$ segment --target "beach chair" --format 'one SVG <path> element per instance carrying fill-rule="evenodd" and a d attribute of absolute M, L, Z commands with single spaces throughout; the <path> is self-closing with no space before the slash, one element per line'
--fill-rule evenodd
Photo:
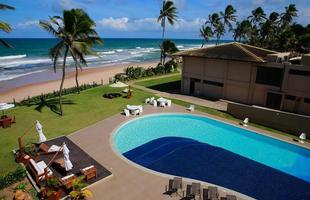
<path fill-rule="evenodd" d="M 249 122 L 249 118 L 245 118 L 243 121 L 242 123 L 241 121 L 241 125 L 245 126 L 245 127 L 249 125 L 247 125 Z"/>
<path fill-rule="evenodd" d="M 182 178 L 180 177 L 174 177 L 173 181 L 174 179 L 174 183 L 172 184 L 174 184 L 174 188 L 178 189 L 176 190 L 181 190 L 182 192 L 183 187 Z"/>
<path fill-rule="evenodd" d="M 39 148 L 38 152 L 39 150 L 38 154 L 50 154 L 57 153 L 61 148 L 60 146 L 56 145 L 48 146 L 47 144 L 43 143 L 41 143 L 38 148 Z"/>
<path fill-rule="evenodd" d="M 159 106 L 161 107 L 165 107 L 166 106 L 166 102 L 162 101 L 160 101 Z"/>
<path fill-rule="evenodd" d="M 128 109 L 124 109 L 124 112 L 125 116 L 130 116 L 130 113 Z"/>
<path fill-rule="evenodd" d="M 59 179 L 60 183 L 65 186 L 66 189 L 68 189 L 72 188 L 73 181 L 77 179 L 77 177 L 73 174 L 69 175 L 68 175 L 64 177 L 60 178 Z"/>
<path fill-rule="evenodd" d="M 306 138 L 306 133 L 301 133 L 301 135 L 299 137 L 300 140 L 299 141 L 300 143 L 304 143 L 304 141 Z"/>
<path fill-rule="evenodd" d="M 194 196 L 195 198 L 197 195 L 200 200 L 201 198 L 201 184 L 199 183 L 193 182 L 192 185 L 192 193 Z"/>
<path fill-rule="evenodd" d="M 173 179 L 169 179 L 168 186 L 166 184 L 165 188 L 165 192 L 162 194 L 167 195 L 169 195 L 170 196 L 178 191 L 176 190 L 178 189 L 174 188 L 174 181 Z"/>
<path fill-rule="evenodd" d="M 172 101 L 171 100 L 167 100 L 167 106 L 170 107 L 171 107 Z"/>
<path fill-rule="evenodd" d="M 208 189 L 205 188 L 203 189 L 202 200 L 208 200 L 209 195 L 207 194 L 209 193 Z"/>
<path fill-rule="evenodd" d="M 152 103 L 154 107 L 157 107 L 157 101 L 155 100 L 153 100 Z"/>
<path fill-rule="evenodd" d="M 27 166 L 30 170 L 35 179 L 36 183 L 40 183 L 38 182 L 45 179 L 45 170 L 47 167 L 47 176 L 49 177 L 53 175 L 53 172 L 52 172 L 49 167 L 48 169 L 46 163 L 43 161 L 41 161 L 37 163 L 32 159 L 30 159 L 27 165 Z"/>
<path fill-rule="evenodd" d="M 195 106 L 194 105 L 190 105 L 187 110 L 192 111 L 194 111 L 195 110 Z"/>
<path fill-rule="evenodd" d="M 150 98 L 148 98 L 145 100 L 145 104 L 149 104 L 150 102 Z"/>
<path fill-rule="evenodd" d="M 81 175 L 82 173 L 85 177 L 86 181 L 91 180 L 89 179 L 96 178 L 97 176 L 97 170 L 95 166 L 93 165 L 91 165 L 82 169 L 80 169 Z"/>
<path fill-rule="evenodd" d="M 185 195 L 183 190 L 183 198 L 182 196 L 181 200 L 190 200 L 195 198 L 195 196 L 192 192 L 192 185 L 188 185 L 187 184 L 186 189 L 185 193 L 186 191 Z"/>
<path fill-rule="evenodd" d="M 143 108 L 141 104 L 139 107 L 139 112 L 142 113 L 143 112 Z"/>
<path fill-rule="evenodd" d="M 213 186 L 209 186 L 208 189 L 209 193 L 208 194 L 208 199 L 211 200 L 218 200 L 219 195 L 218 190 L 218 188 Z"/>
<path fill-rule="evenodd" d="M 134 115 L 139 115 L 140 113 L 140 109 L 135 109 L 137 110 L 133 110 L 130 112 Z"/>

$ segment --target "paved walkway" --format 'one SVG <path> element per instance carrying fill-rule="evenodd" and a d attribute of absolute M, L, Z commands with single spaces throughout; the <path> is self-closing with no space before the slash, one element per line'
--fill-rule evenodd
<path fill-rule="evenodd" d="M 144 200 L 171 200 L 180 199 L 179 195 L 170 197 L 162 194 L 170 176 L 152 171 L 135 164 L 125 159 L 115 152 L 112 139 L 113 134 L 120 125 L 121 124 L 129 120 L 136 118 L 136 116 L 125 117 L 125 116 L 118 114 L 84 129 L 77 131 L 68 137 L 97 161 L 112 172 L 113 175 L 106 179 L 98 182 L 90 186 L 94 196 L 93 199 L 108 200 L 118 200 L 122 199 L 137 200 L 143 199 Z M 169 108 L 157 108 L 149 106 L 145 106 L 143 115 L 155 113 L 174 113 L 187 112 L 184 107 L 174 105 Z M 227 189 L 219 187 L 220 193 L 224 197 L 227 193 L 237 195 L 239 199 L 250 199 L 243 195 Z M 185 181 L 190 182 L 194 180 L 185 179 Z M 206 187 L 211 184 L 204 183 L 205 188 Z M 194 114 L 204 114 L 195 111 Z"/>
<path fill-rule="evenodd" d="M 133 83 L 133 85 L 132 86 L 139 89 L 153 93 L 158 96 L 168 98 L 176 99 L 188 102 L 194 104 L 202 106 L 209 107 L 214 109 L 223 111 L 227 111 L 227 103 L 223 101 L 219 100 L 217 101 L 213 101 L 200 98 L 192 96 L 185 95 L 181 94 L 177 94 L 173 93 L 163 92 L 144 87 L 144 86 L 137 85 Z"/>

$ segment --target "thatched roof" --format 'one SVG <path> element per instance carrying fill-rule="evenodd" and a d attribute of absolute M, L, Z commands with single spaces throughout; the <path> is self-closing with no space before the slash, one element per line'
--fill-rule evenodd
<path fill-rule="evenodd" d="M 232 60 L 250 62 L 265 62 L 265 59 L 268 54 L 272 54 L 279 53 L 274 51 L 273 51 L 248 45 L 240 43 L 234 42 L 232 43 L 228 43 L 215 46 L 198 49 L 184 51 L 173 54 L 175 56 L 181 56 L 200 57 L 216 59 Z"/>

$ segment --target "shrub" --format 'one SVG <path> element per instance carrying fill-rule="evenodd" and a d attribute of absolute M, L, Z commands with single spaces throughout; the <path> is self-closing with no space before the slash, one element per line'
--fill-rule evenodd
<path fill-rule="evenodd" d="M 165 72 L 168 73 L 172 72 L 176 69 L 178 68 L 178 64 L 173 60 L 168 61 L 167 64 L 166 62 L 164 66 L 165 68 Z"/>
<path fill-rule="evenodd" d="M 8 174 L 1 176 L 0 177 L 0 190 L 5 188 L 15 183 L 23 180 L 26 176 L 26 171 L 24 167 L 20 166 L 19 166 L 13 171 L 8 173 Z"/>

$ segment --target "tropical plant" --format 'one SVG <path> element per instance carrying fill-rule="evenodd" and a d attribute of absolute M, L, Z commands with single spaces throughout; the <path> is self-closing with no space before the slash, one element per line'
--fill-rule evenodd
<path fill-rule="evenodd" d="M 11 26 L 7 23 L 3 21 L 0 20 L 0 30 L 1 30 L 7 33 L 11 32 L 12 30 Z M 15 8 L 11 6 L 3 4 L 0 4 L 0 10 L 15 10 Z M 0 44 L 1 44 L 8 48 L 12 48 L 13 47 L 2 39 L 0 39 Z"/>
<path fill-rule="evenodd" d="M 43 29 L 50 33 L 54 36 L 60 40 L 55 46 L 51 48 L 49 54 L 53 62 L 54 71 L 56 71 L 58 63 L 60 58 L 63 57 L 62 66 L 62 77 L 59 92 L 59 105 L 60 115 L 63 115 L 62 100 L 63 85 L 65 79 L 67 59 L 68 53 L 70 53 L 75 63 L 76 73 L 76 80 L 77 88 L 80 88 L 77 80 L 78 74 L 78 67 L 80 63 L 86 65 L 87 63 L 84 57 L 87 54 L 95 54 L 91 49 L 94 44 L 101 44 L 102 42 L 94 28 L 95 28 L 95 23 L 83 10 L 79 9 L 74 9 L 70 10 L 65 10 L 63 13 L 63 17 L 58 16 L 50 17 L 49 21 L 40 20 L 40 25 Z"/>
<path fill-rule="evenodd" d="M 177 9 L 175 6 L 173 1 L 169 0 L 163 0 L 162 8 L 161 8 L 159 17 L 158 17 L 157 21 L 161 24 L 162 30 L 162 41 L 164 40 L 165 36 L 166 20 L 170 25 L 174 25 L 174 24 L 177 19 Z M 163 62 L 163 55 L 164 57 L 162 50 L 161 52 L 161 58 L 160 60 L 162 64 Z"/>
<path fill-rule="evenodd" d="M 229 29 L 230 31 L 232 28 L 232 22 L 236 22 L 236 17 L 235 12 L 236 14 L 236 10 L 232 5 L 228 5 L 225 9 L 225 11 L 224 12 L 220 12 L 221 18 L 222 16 L 224 26 L 227 26 Z"/>
<path fill-rule="evenodd" d="M 92 192 L 88 189 L 84 188 L 88 185 L 84 182 L 84 176 L 81 176 L 74 180 L 72 186 L 72 191 L 70 193 L 70 197 L 74 200 L 83 200 L 87 198 L 92 196 Z"/>
<path fill-rule="evenodd" d="M 247 41 L 251 33 L 251 24 L 249 20 L 243 20 L 242 22 L 238 22 L 236 23 L 236 27 L 233 31 L 233 34 L 234 40 L 239 42 L 243 41 Z"/>
<path fill-rule="evenodd" d="M 208 43 L 213 36 L 213 32 L 211 27 L 209 26 L 202 25 L 201 29 L 200 30 L 200 35 L 203 39 L 203 42 L 201 48 L 207 43 Z"/>
<path fill-rule="evenodd" d="M 225 28 L 224 24 L 220 21 L 216 24 L 215 23 L 214 29 L 214 33 L 216 37 L 217 38 L 216 43 L 218 46 L 221 37 L 225 34 Z"/>
<path fill-rule="evenodd" d="M 284 11 L 281 15 L 281 20 L 282 28 L 287 26 L 288 25 L 292 23 L 293 17 L 297 17 L 297 14 L 298 10 L 296 8 L 295 4 L 290 4 L 289 6 L 285 7 L 285 13 Z"/>
<path fill-rule="evenodd" d="M 170 40 L 165 40 L 165 42 L 164 40 L 160 46 L 163 56 L 163 62 L 161 63 L 165 64 L 166 57 L 171 57 L 173 53 L 177 52 L 178 51 L 179 51 L 175 44 L 175 43 Z"/>

